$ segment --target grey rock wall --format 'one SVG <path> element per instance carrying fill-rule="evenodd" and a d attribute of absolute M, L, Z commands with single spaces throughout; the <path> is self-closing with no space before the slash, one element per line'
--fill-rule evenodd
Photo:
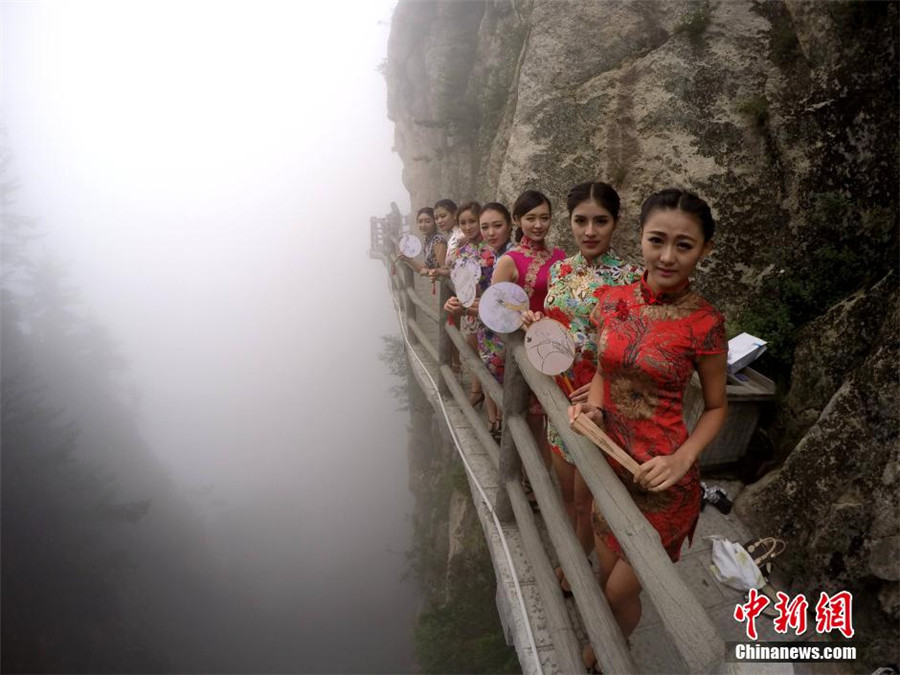
<path fill-rule="evenodd" d="M 800 588 L 844 583 L 872 606 L 872 636 L 884 630 L 896 640 L 898 532 L 896 322 L 898 236 L 898 3 L 717 0 L 486 0 L 421 2 L 400 0 L 394 15 L 386 70 L 389 118 L 395 122 L 395 142 L 414 209 L 442 198 L 512 201 L 525 188 L 547 192 L 556 208 L 556 242 L 573 252 L 563 201 L 570 186 L 593 178 L 613 183 L 622 196 L 623 214 L 613 243 L 619 251 L 639 259 L 637 216 L 642 200 L 654 190 L 673 185 L 688 187 L 709 200 L 720 225 L 714 251 L 697 276 L 698 288 L 727 315 L 732 332 L 762 325 L 779 350 L 782 405 L 770 431 L 781 468 L 742 493 L 740 508 L 761 532 L 789 538 L 789 565 Z"/>

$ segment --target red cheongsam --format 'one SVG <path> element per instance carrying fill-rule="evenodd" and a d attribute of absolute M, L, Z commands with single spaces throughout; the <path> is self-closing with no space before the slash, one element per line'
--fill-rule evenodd
<path fill-rule="evenodd" d="M 700 357 L 727 352 L 723 315 L 688 286 L 673 294 L 655 294 L 642 279 L 628 286 L 604 286 L 597 289 L 598 303 L 590 318 L 598 330 L 599 367 L 604 381 L 604 421 L 608 435 L 640 464 L 655 456 L 672 454 L 689 438 L 682 412 L 684 391 Z M 639 508 L 660 535 L 664 547 L 673 561 L 678 561 L 683 540 L 692 537 L 700 509 L 699 465 L 695 463 L 678 483 L 663 492 L 648 492 L 636 485 L 630 473 L 614 460 L 609 460 Z M 594 506 L 594 530 L 616 554 L 622 555 L 621 549 L 604 518 Z"/>

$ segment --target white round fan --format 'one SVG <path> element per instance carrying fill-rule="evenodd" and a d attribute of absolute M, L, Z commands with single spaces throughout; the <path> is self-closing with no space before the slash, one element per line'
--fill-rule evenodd
<path fill-rule="evenodd" d="M 399 242 L 399 252 L 408 258 L 414 258 L 420 254 L 422 250 L 422 244 L 421 240 L 411 233 L 406 233 L 401 238 Z"/>
<path fill-rule="evenodd" d="M 484 292 L 479 304 L 479 315 L 483 323 L 492 330 L 499 333 L 511 333 L 517 330 L 522 324 L 521 314 L 529 308 L 528 296 L 522 287 L 512 282 L 500 282 L 493 285 Z"/>
<path fill-rule="evenodd" d="M 572 366 L 575 356 L 575 345 L 571 333 L 562 323 L 550 318 L 543 318 L 530 326 L 526 332 L 524 341 L 527 356 L 532 365 L 542 373 L 554 376 L 565 372 Z"/>
<path fill-rule="evenodd" d="M 477 294 L 477 286 L 481 272 L 481 268 L 478 262 L 470 258 L 456 260 L 451 271 L 450 276 L 453 283 L 457 298 L 464 307 L 470 307 L 473 303 Z"/>

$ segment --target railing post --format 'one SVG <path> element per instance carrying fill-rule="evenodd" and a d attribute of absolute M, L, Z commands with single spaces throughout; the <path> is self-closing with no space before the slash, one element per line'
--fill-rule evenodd
<path fill-rule="evenodd" d="M 417 309 L 415 304 L 407 291 L 410 289 L 415 290 L 415 271 L 408 265 L 404 263 L 398 263 L 404 283 L 404 291 L 403 296 L 405 321 L 407 322 L 405 327 L 408 339 L 411 344 L 418 344 L 419 341 L 417 336 L 409 330 L 409 319 L 416 320 L 416 313 Z"/>
<path fill-rule="evenodd" d="M 513 348 L 522 342 L 522 335 L 517 331 L 503 336 L 505 353 L 505 367 L 503 387 L 503 400 L 502 413 L 504 428 L 501 439 L 499 457 L 499 475 L 501 489 L 497 493 L 497 501 L 495 509 L 501 522 L 507 523 L 515 521 L 509 495 L 505 487 L 510 480 L 519 480 L 521 475 L 521 460 L 513 436 L 510 432 L 506 422 L 514 415 L 526 416 L 527 412 L 530 390 L 512 353 Z"/>
<path fill-rule="evenodd" d="M 446 329 L 447 325 L 451 320 L 450 315 L 444 310 L 444 306 L 451 295 L 451 290 L 449 285 L 446 280 L 442 279 L 439 284 L 438 301 L 438 309 L 440 320 L 438 327 L 438 344 L 439 366 L 451 366 L 451 359 L 452 343 L 449 335 Z M 451 396 L 451 392 L 443 378 L 438 379 L 438 389 L 441 395 Z"/>

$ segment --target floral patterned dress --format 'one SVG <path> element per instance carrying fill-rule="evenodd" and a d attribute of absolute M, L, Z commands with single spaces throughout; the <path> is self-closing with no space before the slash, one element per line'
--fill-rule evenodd
<path fill-rule="evenodd" d="M 502 382 L 502 378 L 504 365 L 502 340 L 499 335 L 488 328 L 479 320 L 477 326 L 476 335 L 479 355 L 489 371 L 498 381 Z M 496 251 L 485 243 L 480 251 L 481 275 L 478 287 L 478 296 L 482 295 L 490 285 L 493 273 L 497 260 L 513 246 L 509 241 Z"/>
<path fill-rule="evenodd" d="M 456 260 L 464 261 L 470 259 L 474 260 L 481 265 L 482 257 L 481 258 L 482 251 L 487 245 L 480 236 L 475 242 L 467 242 L 461 245 L 458 250 L 456 256 Z M 476 334 L 478 328 L 480 324 L 480 319 L 476 316 L 471 316 L 463 313 L 460 323 L 460 332 L 464 335 Z M 479 279 L 480 284 L 484 273 Z M 492 273 L 493 267 L 490 268 Z"/>
<path fill-rule="evenodd" d="M 603 286 L 597 294 L 597 304 L 590 318 L 597 327 L 598 364 L 604 379 L 604 414 L 606 433 L 640 464 L 656 456 L 672 454 L 689 438 L 682 412 L 684 390 L 701 356 L 727 352 L 723 315 L 688 286 L 673 294 L 654 294 L 643 278 L 630 286 Z M 684 538 L 691 538 L 699 515 L 700 501 L 699 466 L 696 462 L 678 483 L 663 492 L 648 492 L 637 486 L 628 471 L 612 459 L 608 459 L 637 505 L 660 535 L 663 546 L 673 561 L 677 561 Z M 595 502 L 593 517 L 594 531 L 621 557 L 621 549 Z"/>
<path fill-rule="evenodd" d="M 566 258 L 563 249 L 556 248 L 550 251 L 543 242 L 535 242 L 524 236 L 519 243 L 506 253 L 514 260 L 517 271 L 517 283 L 525 290 L 529 300 L 530 309 L 535 312 L 543 311 L 545 298 L 547 294 L 549 269 L 553 264 Z"/>
<path fill-rule="evenodd" d="M 443 234 L 439 232 L 434 232 L 425 236 L 424 245 L 424 266 L 429 269 L 434 269 L 438 267 L 438 262 L 434 250 L 435 245 L 441 243 L 446 244 L 447 240 Z"/>
<path fill-rule="evenodd" d="M 594 330 L 590 320 L 600 289 L 605 286 L 630 284 L 641 278 L 642 271 L 640 267 L 626 262 L 610 249 L 589 263 L 580 252 L 554 264 L 550 268 L 548 290 L 543 309 L 546 316 L 560 322 L 569 329 L 575 343 L 575 359 L 571 368 L 555 378 L 557 383 L 566 394 L 590 382 L 597 367 L 597 353 Z M 551 450 L 570 463 L 574 463 L 554 425 L 548 423 L 548 439 Z"/>

